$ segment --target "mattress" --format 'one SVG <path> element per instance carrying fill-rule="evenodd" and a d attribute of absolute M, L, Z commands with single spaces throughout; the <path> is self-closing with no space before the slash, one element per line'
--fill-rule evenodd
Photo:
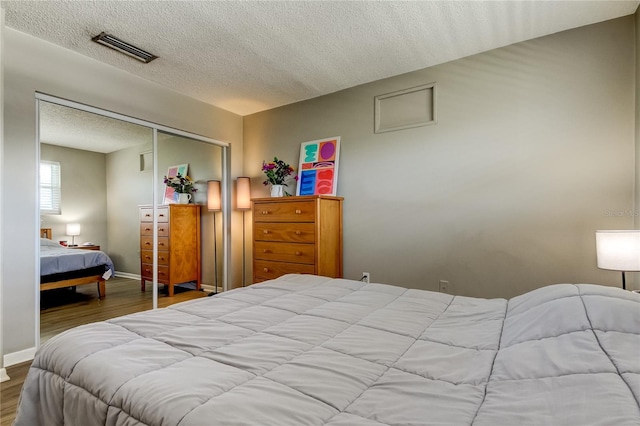
<path fill-rule="evenodd" d="M 78 327 L 49 340 L 37 353 L 24 384 L 15 425 L 365 425 L 640 425 L 640 295 L 619 289 L 585 284 L 562 284 L 545 287 L 508 300 L 471 298 L 393 286 L 304 275 L 288 275 L 278 279 L 165 308 Z"/>
<path fill-rule="evenodd" d="M 108 279 L 114 271 L 114 266 L 109 256 L 102 251 L 75 249 L 66 248 L 53 241 L 46 239 L 41 239 L 40 248 L 40 276 L 53 276 L 74 271 L 81 271 L 100 266 L 104 266 L 101 272 L 109 275 L 102 278 Z"/>

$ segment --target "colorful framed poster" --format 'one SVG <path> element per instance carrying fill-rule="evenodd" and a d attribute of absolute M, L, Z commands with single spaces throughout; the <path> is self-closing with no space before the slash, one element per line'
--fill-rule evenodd
<path fill-rule="evenodd" d="M 300 196 L 307 195 L 336 195 L 338 171 L 339 158 L 340 136 L 331 138 L 301 143 L 300 158 L 298 172 L 298 183 L 296 191 L 296 195 Z"/>
<path fill-rule="evenodd" d="M 166 175 L 167 179 L 168 178 L 176 177 L 178 173 L 182 176 L 187 176 L 188 170 L 188 164 L 180 164 L 182 165 L 170 166 Z M 178 193 L 175 192 L 174 189 L 166 185 L 165 184 L 165 189 L 163 203 L 164 205 L 176 203 L 178 202 Z"/>

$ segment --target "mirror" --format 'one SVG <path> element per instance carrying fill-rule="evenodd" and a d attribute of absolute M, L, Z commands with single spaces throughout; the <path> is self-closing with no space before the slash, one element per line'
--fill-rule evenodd
<path fill-rule="evenodd" d="M 86 322 L 98 321 L 156 307 L 162 307 L 196 297 L 202 297 L 223 286 L 222 280 L 226 279 L 225 265 L 228 234 L 222 212 L 210 212 L 207 207 L 207 180 L 223 180 L 226 145 L 199 136 L 177 131 L 139 120 L 37 93 L 39 117 L 40 162 L 58 163 L 60 170 L 60 211 L 56 214 L 41 214 L 41 228 L 52 243 L 65 242 L 75 252 L 103 251 L 114 264 L 115 275 L 107 280 L 101 294 L 100 286 L 92 283 L 56 287 L 58 281 L 54 281 L 53 290 L 41 292 L 40 306 L 36 307 L 41 317 L 39 341 L 43 342 L 57 333 Z M 165 200 L 166 186 L 163 179 L 171 165 L 188 164 L 188 175 L 194 179 L 195 192 L 187 209 L 198 210 L 198 251 L 191 256 L 198 265 L 198 280 L 178 275 L 176 286 L 165 285 L 162 275 L 168 273 L 170 260 L 173 266 L 184 263 L 181 254 L 171 251 L 171 260 L 163 250 L 162 222 L 142 222 L 142 211 L 159 214 L 172 208 Z M 158 285 L 153 287 L 153 272 L 143 287 L 144 271 L 152 271 L 157 264 Z M 41 185 L 41 202 L 51 193 Z M 199 281 L 205 291 L 190 291 Z M 142 244 L 149 240 L 150 250 L 145 251 Z M 173 287 L 174 296 L 168 297 L 168 287 Z M 151 235 L 144 236 L 147 227 Z M 99 300 L 97 294 L 106 296 Z M 154 132 L 158 138 L 154 144 Z"/>

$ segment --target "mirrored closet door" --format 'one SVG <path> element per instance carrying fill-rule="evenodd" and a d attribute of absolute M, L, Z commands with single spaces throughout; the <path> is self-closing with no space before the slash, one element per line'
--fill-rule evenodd
<path fill-rule="evenodd" d="M 227 262 L 226 197 L 225 161 L 228 157 L 228 145 L 207 138 L 43 94 L 37 94 L 39 124 L 38 131 L 40 174 L 40 200 L 38 213 L 40 220 L 39 261 L 41 280 L 37 287 L 39 305 L 36 309 L 40 326 L 35 339 L 42 343 L 58 333 L 83 323 L 98 321 L 201 297 L 225 287 Z M 70 271 L 52 270 L 51 265 L 62 265 L 61 254 L 74 258 L 84 257 L 82 264 L 98 263 L 93 270 L 77 270 L 78 260 L 71 260 Z M 189 187 L 184 190 L 173 188 L 177 171 Z"/>

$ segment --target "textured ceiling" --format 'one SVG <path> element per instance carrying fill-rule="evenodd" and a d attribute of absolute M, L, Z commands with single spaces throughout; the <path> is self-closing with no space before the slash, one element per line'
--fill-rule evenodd
<path fill-rule="evenodd" d="M 239 114 L 244 115 L 315 97 L 357 85 L 431 66 L 480 52 L 541 36 L 634 13 L 639 1 L 361 1 L 263 1 L 159 1 L 3 1 L 6 12 L 6 25 L 125 70 L 189 96 Z M 105 31 L 161 57 L 149 64 L 144 64 L 92 42 L 91 37 Z"/>
<path fill-rule="evenodd" d="M 108 153 L 136 145 L 147 144 L 151 147 L 152 141 L 152 130 L 149 128 L 78 110 L 45 102 L 40 102 L 40 141 L 44 143 L 97 152 Z"/>

